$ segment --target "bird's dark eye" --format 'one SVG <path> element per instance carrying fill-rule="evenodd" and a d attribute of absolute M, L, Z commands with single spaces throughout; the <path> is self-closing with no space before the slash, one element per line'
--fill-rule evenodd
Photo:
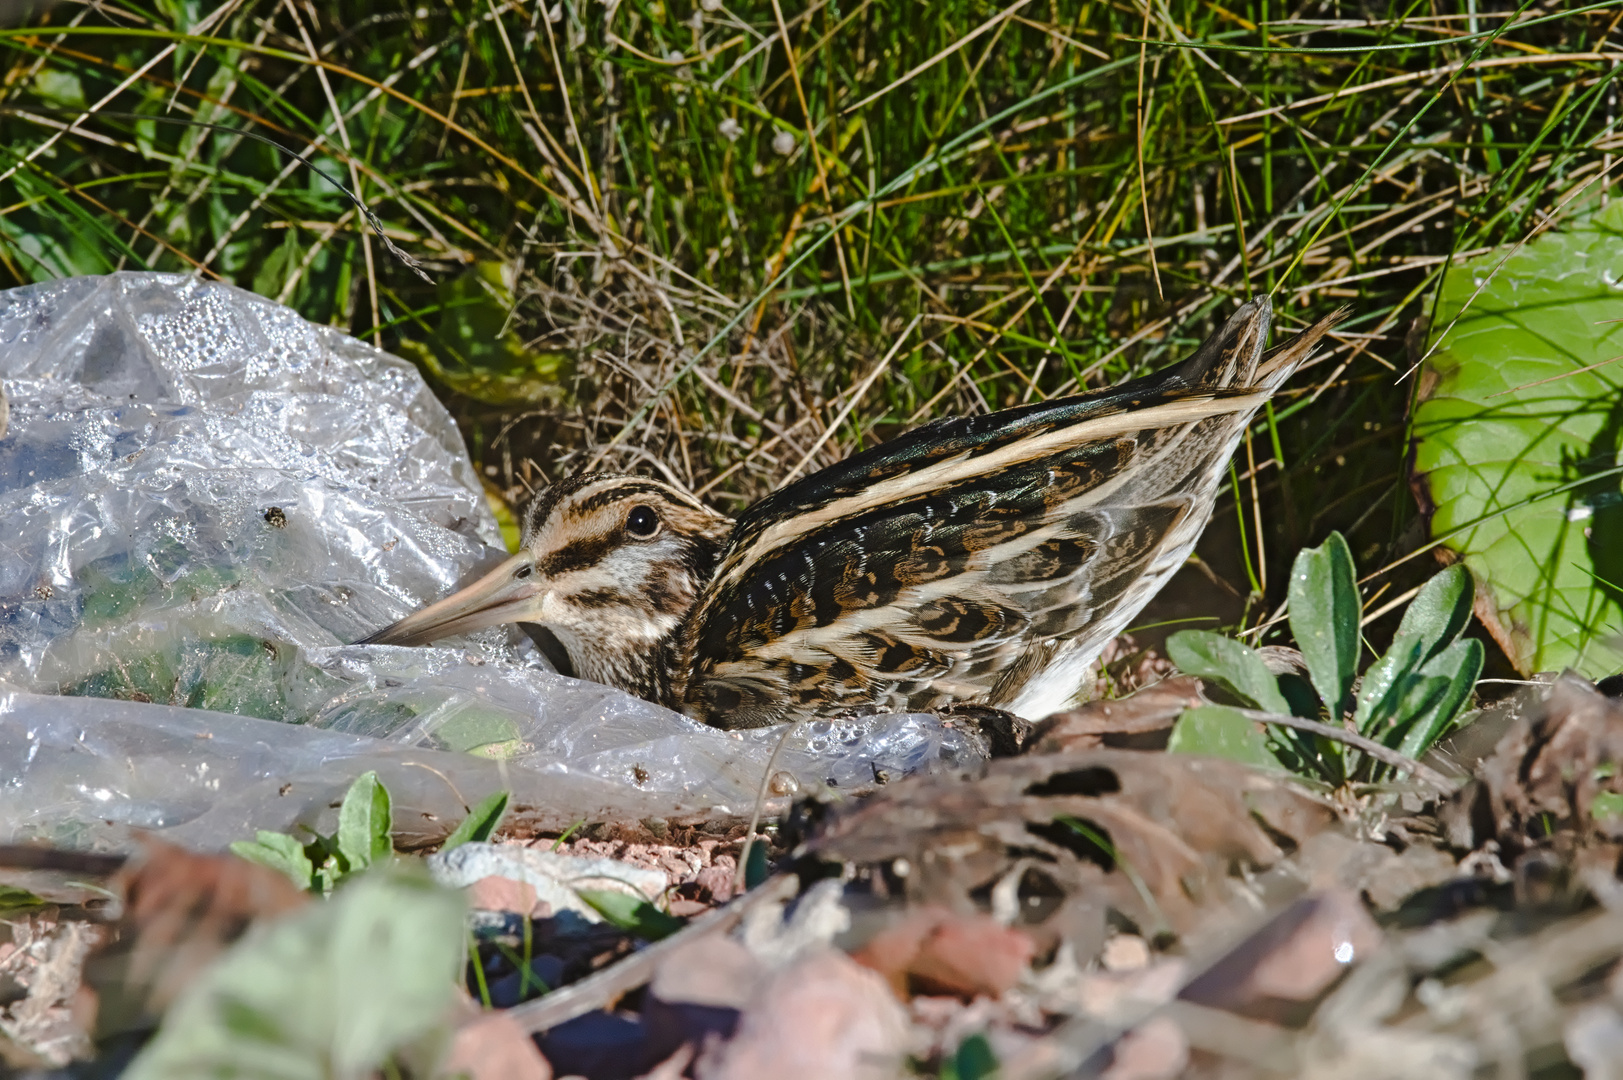
<path fill-rule="evenodd" d="M 626 530 L 629 535 L 641 539 L 650 539 L 658 533 L 660 528 L 660 521 L 654 510 L 646 505 L 637 505 L 631 509 L 626 520 Z"/>
<path fill-rule="evenodd" d="M 533 573 L 533 568 L 528 564 L 523 564 L 516 568 L 513 573 L 514 579 L 524 579 L 529 577 Z"/>

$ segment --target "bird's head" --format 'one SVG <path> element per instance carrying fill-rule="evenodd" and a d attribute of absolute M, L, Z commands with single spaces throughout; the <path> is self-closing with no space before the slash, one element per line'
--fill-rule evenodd
<path fill-rule="evenodd" d="M 501 623 L 532 623 L 547 627 L 567 650 L 579 676 L 618 685 L 623 680 L 599 669 L 599 657 L 649 651 L 676 628 L 712 575 L 733 522 L 673 486 L 639 476 L 590 472 L 560 482 L 538 493 L 525 512 L 522 550 L 476 582 L 368 637 L 362 644 L 419 645 Z"/>

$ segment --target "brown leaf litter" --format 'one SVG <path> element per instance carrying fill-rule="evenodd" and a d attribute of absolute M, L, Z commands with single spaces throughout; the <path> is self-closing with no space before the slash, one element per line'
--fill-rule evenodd
<path fill-rule="evenodd" d="M 1163 680 L 1124 698 L 1100 698 L 1068 711 L 1056 714 L 1041 723 L 1033 735 L 1032 752 L 1037 753 L 1056 753 L 1105 747 L 1135 749 L 1163 749 L 1174 723 L 1183 710 L 1203 703 L 1200 680 L 1190 676 L 1177 676 Z"/>
<path fill-rule="evenodd" d="M 0 946 L 0 978 L 8 978 L 24 992 L 0 1014 L 0 1029 L 12 1045 L 3 1051 L 9 1064 L 27 1062 L 57 1064 L 89 1054 L 92 1039 L 152 1027 L 192 980 L 258 919 L 280 915 L 302 905 L 309 898 L 282 875 L 232 855 L 201 855 L 146 837 L 132 858 L 35 849 L 8 849 L 7 863 L 81 872 L 60 892 L 71 895 L 100 894 L 101 904 L 65 908 L 55 905 L 4 922 L 10 941 Z M 98 876 L 105 877 L 105 885 L 86 886 Z"/>
<path fill-rule="evenodd" d="M 960 915 L 931 904 L 910 909 L 905 917 L 877 933 L 852 953 L 854 960 L 886 977 L 897 997 L 904 1000 L 917 995 L 948 995 L 970 1000 L 983 996 L 997 997 L 1015 987 L 1034 959 L 1035 944 L 1029 935 L 985 915 Z"/>
<path fill-rule="evenodd" d="M 1199 920 L 1204 900 L 1221 895 L 1228 866 L 1237 862 L 1259 869 L 1274 865 L 1285 855 L 1276 837 L 1297 846 L 1329 825 L 1335 816 L 1326 804 L 1280 778 L 1229 761 L 1133 751 L 1101 749 L 994 761 L 978 777 L 922 777 L 891 787 L 837 815 L 798 851 L 801 858 L 852 865 L 874 895 L 935 903 L 966 913 L 984 906 L 1049 946 L 1061 939 L 1102 939 L 1106 907 L 1126 916 L 1148 933 L 1187 931 Z"/>
<path fill-rule="evenodd" d="M 103 928 L 90 923 L 59 919 L 59 909 L 51 907 L 9 919 L 1 927 L 4 940 L 0 942 L 0 1055 L 0 1062 L 12 1070 L 63 1065 L 75 1058 L 87 1056 L 91 1049 L 90 1031 L 95 1010 L 94 994 L 81 984 L 85 957 L 102 940 Z"/>
<path fill-rule="evenodd" d="M 696 915 L 674 937 L 637 947 L 606 927 L 597 954 L 557 977 L 546 995 L 494 1014 L 469 1012 L 455 1040 L 454 1063 L 477 1080 L 575 1075 L 598 1080 L 929 1075 L 995 1059 L 1001 1080 L 1046 1080 L 1069 1075 L 1141 1080 L 1177 1077 L 1454 1078 L 1542 1073 L 1560 1063 L 1608 1076 L 1623 1045 L 1623 890 L 1618 885 L 1623 707 L 1570 675 L 1523 693 L 1453 741 L 1454 761 L 1475 775 L 1437 814 L 1406 788 L 1339 806 L 1287 778 L 1228 762 L 1125 748 L 1194 690 L 1175 680 L 1050 721 L 1040 737 L 1066 749 L 994 761 L 972 775 L 905 777 L 862 802 L 802 807 L 790 872 L 730 898 L 736 843 L 702 831 L 658 845 L 593 828 L 559 846 L 573 854 L 612 857 L 665 874 L 668 899 L 692 892 Z M 151 1012 L 248 924 L 303 901 L 275 876 L 243 862 L 157 848 L 111 880 L 119 904 L 50 909 L 13 921 L 0 975 L 22 973 L 0 1018 L 9 1063 L 41 1063 L 84 1051 L 90 1009 L 75 974 L 103 919 L 116 920 L 118 942 L 88 966 L 105 1014 L 118 979 L 141 991 L 128 997 Z"/>
<path fill-rule="evenodd" d="M 1492 754 L 1478 767 L 1476 779 L 1458 793 L 1441 815 L 1451 841 L 1458 848 L 1492 853 L 1508 868 L 1519 868 L 1522 884 L 1533 887 L 1530 878 L 1578 865 L 1615 879 L 1623 851 L 1623 703 L 1595 692 L 1585 681 L 1569 673 L 1530 695 L 1534 706 L 1519 708 Z"/>
<path fill-rule="evenodd" d="M 1343 823 L 1320 798 L 1286 779 L 1230 763 L 1098 747 L 993 762 L 973 777 L 914 777 L 891 785 L 870 799 L 803 817 L 796 880 L 783 878 L 690 926 L 644 969 L 655 984 L 640 1000 L 613 967 L 591 978 L 610 991 L 575 997 L 573 1014 L 590 1003 L 636 1023 L 655 1017 L 664 1049 L 686 1029 L 683 1047 L 646 1066 L 648 1076 L 712 1076 L 741 1032 L 784 1005 L 788 975 L 834 946 L 875 970 L 908 1009 L 908 1050 L 864 1044 L 894 1067 L 909 1056 L 926 1075 L 946 1066 L 973 1036 L 984 1039 L 1004 1079 L 1072 1075 L 1144 1078 L 1181 1076 L 1458 1077 L 1552 1060 L 1599 1061 L 1623 1034 L 1623 917 L 1572 891 L 1539 908 L 1476 888 L 1484 862 L 1447 846 L 1411 793 L 1368 801 L 1364 818 Z M 1613 707 L 1579 681 L 1545 689 L 1478 772 L 1507 829 L 1545 820 L 1588 828 L 1585 851 L 1615 842 L 1605 819 L 1584 810 L 1580 765 L 1604 793 L 1610 742 L 1594 718 Z M 825 1034 L 821 1075 L 842 1075 L 841 1007 L 799 1000 L 753 1067 L 796 1075 L 794 1025 Z M 1122 702 L 1129 719 L 1167 705 Z M 546 998 L 520 1008 L 533 1020 L 553 1009 Z M 702 993 L 691 989 L 696 972 L 721 972 Z M 1105 725 L 1094 723 L 1082 737 L 1110 737 Z M 733 930 L 714 920 L 738 910 Z"/>

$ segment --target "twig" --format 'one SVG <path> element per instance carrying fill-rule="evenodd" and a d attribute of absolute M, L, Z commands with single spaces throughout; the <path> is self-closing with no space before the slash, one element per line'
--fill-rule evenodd
<path fill-rule="evenodd" d="M 735 889 L 745 888 L 749 858 L 767 799 L 770 781 L 775 772 L 775 765 L 782 750 L 790 737 L 800 725 L 801 720 L 797 719 L 785 725 L 784 733 L 777 742 L 764 768 L 749 824 L 737 863 L 734 884 Z"/>
<path fill-rule="evenodd" d="M 1415 779 L 1431 786 L 1443 794 L 1452 794 L 1459 786 L 1458 782 L 1419 762 L 1366 737 L 1339 727 L 1308 719 L 1243 708 L 1233 708 L 1233 711 L 1253 721 L 1287 727 L 1315 734 L 1353 747 L 1386 764 L 1410 774 Z"/>
<path fill-rule="evenodd" d="M 118 871 L 129 859 L 129 855 L 71 850 L 27 844 L 15 845 L 0 845 L 0 867 L 15 870 L 48 870 L 93 875 L 109 875 Z"/>

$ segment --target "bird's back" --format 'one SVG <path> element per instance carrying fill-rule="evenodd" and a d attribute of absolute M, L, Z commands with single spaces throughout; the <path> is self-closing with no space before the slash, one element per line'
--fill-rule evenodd
<path fill-rule="evenodd" d="M 722 727 L 754 727 L 816 712 L 934 708 L 958 702 L 988 703 L 1035 719 L 1063 707 L 1076 695 L 1102 645 L 1121 630 L 1187 556 L 1209 516 L 1218 479 L 1249 419 L 1334 323 L 1333 315 L 1264 357 L 1271 310 L 1265 297 L 1245 305 L 1186 361 L 1165 371 L 1101 392 L 1028 405 L 983 416 L 937 420 L 798 481 L 761 500 L 740 517 L 718 571 L 686 622 L 676 654 L 677 692 L 689 714 Z"/>

